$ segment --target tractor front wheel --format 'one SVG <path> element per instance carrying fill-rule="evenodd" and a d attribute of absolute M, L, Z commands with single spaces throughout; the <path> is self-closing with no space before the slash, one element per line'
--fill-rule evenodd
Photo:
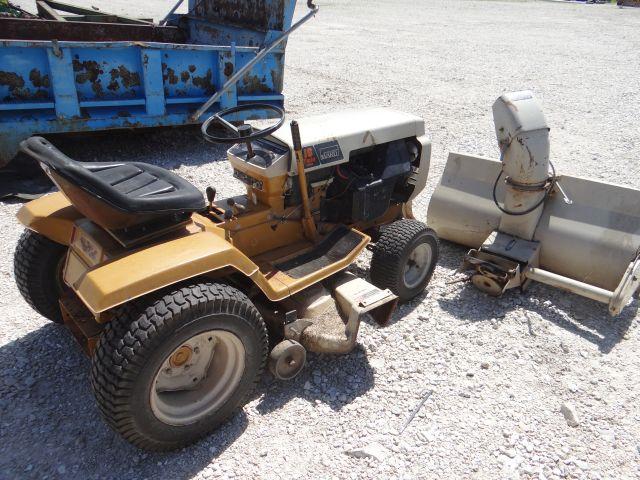
<path fill-rule="evenodd" d="M 108 424 L 128 441 L 141 448 L 158 451 L 174 450 L 188 445 L 213 431 L 248 400 L 264 368 L 268 349 L 267 330 L 260 314 L 248 298 L 238 290 L 225 284 L 203 283 L 183 287 L 167 293 L 135 300 L 123 306 L 106 326 L 93 357 L 91 380 L 98 405 Z"/>
<path fill-rule="evenodd" d="M 402 219 L 384 227 L 373 249 L 373 254 L 370 266 L 370 272 L 372 283 L 380 288 L 387 288 L 397 295 L 401 301 L 408 301 L 423 291 L 430 280 L 438 260 L 439 250 L 438 239 L 434 231 L 421 222 L 411 219 Z"/>

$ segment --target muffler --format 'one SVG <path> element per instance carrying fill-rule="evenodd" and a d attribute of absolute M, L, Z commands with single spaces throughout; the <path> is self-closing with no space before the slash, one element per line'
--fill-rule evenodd
<path fill-rule="evenodd" d="M 313 307 L 307 309 L 307 313 L 300 318 L 284 326 L 285 339 L 298 341 L 306 350 L 319 353 L 346 354 L 354 348 L 362 318 L 367 314 L 380 324 L 387 323 L 398 302 L 398 298 L 390 291 L 379 289 L 365 280 L 345 271 L 332 279 L 331 292 L 327 302 L 322 302 L 321 296 L 313 301 Z M 317 307 L 320 303 L 324 304 L 321 309 Z"/>
<path fill-rule="evenodd" d="M 499 160 L 455 153 L 450 154 L 441 180 L 432 197 L 428 211 L 428 223 L 441 238 L 471 247 L 463 263 L 464 269 L 471 271 L 474 285 L 491 295 L 497 296 L 514 287 L 526 288 L 530 281 L 536 281 L 564 289 L 607 304 L 611 315 L 618 315 L 638 288 L 640 281 L 640 191 L 625 187 L 567 175 L 558 176 L 549 160 L 549 129 L 541 109 L 533 94 L 529 91 L 504 94 L 493 105 L 494 120 L 501 156 Z"/>

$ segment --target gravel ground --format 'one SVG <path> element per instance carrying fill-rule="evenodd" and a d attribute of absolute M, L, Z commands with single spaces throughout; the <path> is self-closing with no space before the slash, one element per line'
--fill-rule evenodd
<path fill-rule="evenodd" d="M 610 319 L 603 305 L 541 286 L 494 301 L 465 284 L 448 284 L 465 250 L 443 241 L 441 260 L 426 294 L 399 308 L 389 326 L 363 325 L 357 350 L 346 357 L 311 355 L 308 366 L 296 380 L 281 384 L 265 374 L 253 400 L 222 429 L 191 448 L 169 454 L 147 454 L 128 445 L 102 423 L 90 392 L 87 360 L 64 329 L 46 322 L 29 308 L 14 288 L 12 253 L 21 229 L 14 217 L 20 204 L 4 203 L 1 208 L 0 305 L 0 478 L 277 478 L 308 477 L 333 478 L 640 478 L 640 368 L 637 301 L 618 318 Z M 503 91 L 531 88 L 541 100 L 551 129 L 552 157 L 558 170 L 640 188 L 639 67 L 640 9 L 555 3 L 440 0 L 427 2 L 334 0 L 321 2 L 321 14 L 289 41 L 285 82 L 288 114 L 294 116 L 345 108 L 386 105 L 423 116 L 434 143 L 429 185 L 414 206 L 417 217 L 424 219 L 429 198 L 439 178 L 449 150 L 497 155 L 490 106 Z M 124 134 L 58 141 L 63 150 L 81 160 L 127 159 L 148 161 L 173 169 L 202 188 L 213 183 L 223 196 L 243 190 L 232 178 L 222 149 L 203 143 L 196 131 L 173 130 L 160 133 Z M 165 1 L 111 2 L 107 10 L 160 17 L 167 7 Z M 403 434 L 398 432 L 427 390 L 433 392 Z M 563 404 L 577 414 L 577 426 L 570 426 L 561 411 Z M 366 275 L 368 260 L 362 257 L 357 264 Z"/>

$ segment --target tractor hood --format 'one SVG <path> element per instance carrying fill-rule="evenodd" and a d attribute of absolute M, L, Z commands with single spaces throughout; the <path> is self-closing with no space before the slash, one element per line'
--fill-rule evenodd
<path fill-rule="evenodd" d="M 372 109 L 344 111 L 305 118 L 298 120 L 305 159 L 305 167 L 307 171 L 347 162 L 352 151 L 404 138 L 419 137 L 424 136 L 425 128 L 423 119 L 414 115 L 386 108 L 374 108 Z M 293 149 L 290 127 L 288 122 L 271 136 Z M 291 170 L 290 174 L 297 174 L 294 161 Z"/>

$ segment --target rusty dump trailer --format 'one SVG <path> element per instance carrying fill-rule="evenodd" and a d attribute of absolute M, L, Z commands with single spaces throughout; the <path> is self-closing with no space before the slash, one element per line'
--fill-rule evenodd
<path fill-rule="evenodd" d="M 0 166 L 4 166 L 17 154 L 19 142 L 34 134 L 89 131 L 122 128 L 172 126 L 198 122 L 193 113 L 245 66 L 271 45 L 277 44 L 245 72 L 210 105 L 208 112 L 248 103 L 266 103 L 282 107 L 282 96 L 285 42 L 276 43 L 290 27 L 296 0 L 188 0 L 188 14 L 171 13 L 158 25 L 150 21 L 110 15 L 49 1 L 38 3 L 48 18 L 0 18 Z M 75 8 L 79 20 L 55 13 L 57 7 Z"/>

